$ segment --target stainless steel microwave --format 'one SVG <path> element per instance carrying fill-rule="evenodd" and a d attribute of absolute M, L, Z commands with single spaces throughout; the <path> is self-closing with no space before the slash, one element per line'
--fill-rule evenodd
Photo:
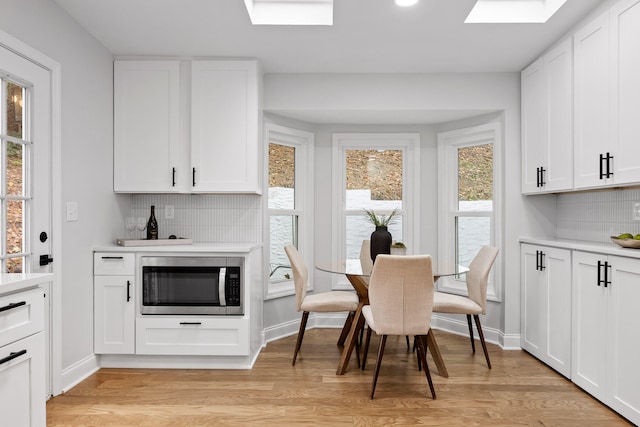
<path fill-rule="evenodd" d="M 141 258 L 141 280 L 142 286 L 141 315 L 244 315 L 243 293 L 244 287 L 243 267 L 244 259 L 231 257 L 191 257 L 169 256 L 150 256 Z"/>

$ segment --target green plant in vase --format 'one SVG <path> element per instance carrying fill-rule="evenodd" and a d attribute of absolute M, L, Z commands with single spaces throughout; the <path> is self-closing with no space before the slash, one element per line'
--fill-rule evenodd
<path fill-rule="evenodd" d="M 399 214 L 397 208 L 387 215 L 377 215 L 374 210 L 364 209 L 367 218 L 375 227 L 375 231 L 371 234 L 370 241 L 370 255 L 373 262 L 375 262 L 375 258 L 380 254 L 391 254 L 392 235 L 388 230 L 388 226 L 394 222 Z"/>

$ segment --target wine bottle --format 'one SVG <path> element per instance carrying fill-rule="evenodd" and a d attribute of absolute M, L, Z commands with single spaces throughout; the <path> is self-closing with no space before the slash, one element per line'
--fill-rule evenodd
<path fill-rule="evenodd" d="M 151 211 L 149 219 L 147 225 L 147 239 L 150 240 L 157 240 L 158 238 L 158 224 L 155 215 L 155 206 L 151 205 Z"/>

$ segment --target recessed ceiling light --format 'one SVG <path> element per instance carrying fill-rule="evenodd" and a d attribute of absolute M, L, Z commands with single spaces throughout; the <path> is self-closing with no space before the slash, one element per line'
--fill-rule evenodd
<path fill-rule="evenodd" d="M 244 0 L 244 2 L 253 25 L 332 25 L 333 21 L 333 0 Z"/>
<path fill-rule="evenodd" d="M 567 0 L 478 0 L 464 22 L 466 23 L 545 23 Z"/>
<path fill-rule="evenodd" d="M 403 7 L 415 5 L 418 1 L 419 0 L 395 0 L 395 3 L 400 6 L 404 6 Z"/>

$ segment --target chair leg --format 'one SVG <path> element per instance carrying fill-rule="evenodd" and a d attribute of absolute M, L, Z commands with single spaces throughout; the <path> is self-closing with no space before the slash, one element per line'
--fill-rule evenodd
<path fill-rule="evenodd" d="M 349 312 L 338 340 L 338 345 L 343 346 L 350 331 L 350 330 L 355 313 L 353 312 Z"/>
<path fill-rule="evenodd" d="M 374 397 L 375 390 L 382 359 L 386 342 L 387 335 L 382 335 L 380 339 L 380 344 L 374 374 L 371 393 L 371 399 L 375 398 Z"/>
<path fill-rule="evenodd" d="M 433 399 L 436 400 L 436 395 L 426 358 L 427 348 L 427 343 L 426 336 L 420 336 L 416 337 L 417 345 L 417 352 L 424 366 L 425 375 L 427 379 Z"/>
<path fill-rule="evenodd" d="M 475 343 L 473 329 L 471 315 L 468 314 L 466 315 L 469 329 L 470 338 L 471 340 L 472 352 L 475 353 Z"/>
<path fill-rule="evenodd" d="M 368 352 L 370 341 L 372 331 L 370 327 L 368 327 L 367 330 L 366 340 L 365 341 L 363 354 L 362 361 L 362 370 L 365 370 L 366 360 L 367 360 Z"/>
<path fill-rule="evenodd" d="M 480 322 L 479 315 L 474 315 L 475 322 L 483 349 L 488 367 L 490 369 L 491 369 L 491 365 L 485 341 Z"/>
<path fill-rule="evenodd" d="M 292 362 L 292 366 L 295 366 L 297 355 L 301 347 L 301 345 L 305 331 L 307 322 L 309 316 L 309 312 L 304 310 L 301 321 L 295 349 Z"/>
<path fill-rule="evenodd" d="M 411 350 L 410 340 L 408 335 L 406 336 L 405 336 L 406 338 L 406 342 L 408 351 L 410 348 Z"/>

